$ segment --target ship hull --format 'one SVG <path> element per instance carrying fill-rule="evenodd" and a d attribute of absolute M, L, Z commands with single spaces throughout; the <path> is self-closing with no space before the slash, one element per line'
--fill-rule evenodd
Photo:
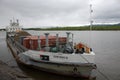
<path fill-rule="evenodd" d="M 19 52 L 18 51 L 16 47 L 12 41 L 11 42 L 10 38 L 7 38 L 6 40 L 7 44 L 11 51 L 13 55 L 17 62 L 18 62 L 31 67 L 44 71 L 57 74 L 76 77 L 82 77 L 87 78 L 91 77 L 93 78 L 96 76 L 91 76 L 93 69 L 94 71 L 96 67 L 95 64 L 91 63 L 87 63 L 83 64 L 84 63 L 78 64 L 71 64 L 73 63 L 69 64 L 58 63 L 48 62 L 34 60 L 30 58 L 23 54 Z"/>
<path fill-rule="evenodd" d="M 50 63 L 42 62 L 32 61 L 33 67 L 34 67 L 43 71 L 45 71 L 57 74 L 69 76 L 78 77 L 82 77 L 86 78 L 93 77 L 92 75 L 91 77 L 91 73 L 93 69 L 93 64 L 78 64 L 80 65 L 71 64 L 67 65 L 69 64 L 62 64 Z"/>

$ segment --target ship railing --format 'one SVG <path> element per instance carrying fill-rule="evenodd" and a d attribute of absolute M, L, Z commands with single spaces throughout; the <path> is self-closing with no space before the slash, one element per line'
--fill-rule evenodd
<path fill-rule="evenodd" d="M 24 52 L 29 50 L 28 49 L 21 45 L 19 42 L 15 41 L 15 43 L 17 47 L 20 51 L 20 52 Z"/>
<path fill-rule="evenodd" d="M 24 52 L 28 50 L 28 49 L 21 45 L 19 42 L 15 41 L 13 37 L 9 37 L 10 41 L 13 45 L 13 46 L 17 48 L 19 52 Z"/>

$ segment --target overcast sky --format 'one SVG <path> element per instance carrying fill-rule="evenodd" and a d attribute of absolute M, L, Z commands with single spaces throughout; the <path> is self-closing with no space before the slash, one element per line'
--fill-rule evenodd
<path fill-rule="evenodd" d="M 93 13 L 92 18 L 93 16 L 94 23 L 116 23 L 120 22 L 120 0 L 83 0 L 0 0 L 0 28 L 4 27 L 8 25 L 9 25 L 9 20 L 14 18 L 20 20 L 20 24 L 24 26 L 25 27 L 31 27 L 48 26 L 63 26 L 84 25 L 89 24 L 89 10 L 90 12 L 89 4 L 91 3 L 93 4 L 92 9 L 93 7 Z"/>

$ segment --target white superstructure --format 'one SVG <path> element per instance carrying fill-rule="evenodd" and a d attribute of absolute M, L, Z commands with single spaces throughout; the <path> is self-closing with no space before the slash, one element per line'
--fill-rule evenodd
<path fill-rule="evenodd" d="M 19 24 L 19 20 L 17 18 L 16 22 L 13 20 L 14 21 L 10 20 L 10 25 L 6 27 L 6 32 L 15 32 L 23 30 L 22 29 L 21 25 L 20 27 Z"/>

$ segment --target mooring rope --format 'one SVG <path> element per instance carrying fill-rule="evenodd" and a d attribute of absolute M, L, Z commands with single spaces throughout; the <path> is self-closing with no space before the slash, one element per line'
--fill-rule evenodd
<path fill-rule="evenodd" d="M 107 80 L 110 80 L 108 77 L 97 68 L 96 70 Z M 80 55 L 83 59 L 89 63 L 90 63 L 84 56 Z M 91 67 L 95 68 L 97 67 L 93 66 Z"/>
<path fill-rule="evenodd" d="M 91 37 L 92 33 L 91 34 L 93 24 L 92 15 L 93 11 L 92 7 L 92 3 L 91 2 L 93 1 L 89 0 L 90 4 L 89 7 L 90 5 L 90 42 L 89 43 L 91 47 L 91 41 L 92 37 L 91 39 L 92 35 Z M 97 68 L 96 70 L 107 80 L 110 80 L 108 77 Z M 89 63 L 90 63 L 84 56 L 80 55 L 83 59 Z M 92 67 L 95 68 L 95 66 Z"/>

